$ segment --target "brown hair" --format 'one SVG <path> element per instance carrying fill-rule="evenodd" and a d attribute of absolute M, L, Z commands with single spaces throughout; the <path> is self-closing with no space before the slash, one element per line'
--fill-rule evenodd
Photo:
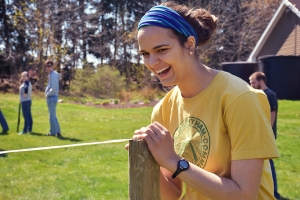
<path fill-rule="evenodd" d="M 266 84 L 267 80 L 267 79 L 264 73 L 262 72 L 256 72 L 254 73 L 250 76 L 254 78 L 258 81 L 259 81 L 263 80 Z"/>
<path fill-rule="evenodd" d="M 53 66 L 53 61 L 49 60 L 46 60 L 44 63 L 44 65 L 52 64 L 50 65 Z"/>
<path fill-rule="evenodd" d="M 168 1 L 161 4 L 162 5 L 170 8 L 174 10 L 179 14 L 194 28 L 198 35 L 197 35 L 199 40 L 197 45 L 195 46 L 199 46 L 204 44 L 208 42 L 213 34 L 217 26 L 217 18 L 208 11 L 204 9 L 200 8 L 195 8 L 189 9 L 187 6 L 178 4 L 172 1 Z M 178 39 L 182 47 L 187 40 L 187 38 L 186 37 L 176 31 L 172 29 L 172 30 L 174 34 Z"/>

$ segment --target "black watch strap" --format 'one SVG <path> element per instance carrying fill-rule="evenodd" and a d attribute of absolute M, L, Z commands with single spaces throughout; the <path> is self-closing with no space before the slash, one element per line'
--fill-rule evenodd
<path fill-rule="evenodd" d="M 178 161 L 177 168 L 175 172 L 172 176 L 173 179 L 180 173 L 183 171 L 186 171 L 189 167 L 189 162 L 187 160 L 183 159 L 182 159 Z"/>

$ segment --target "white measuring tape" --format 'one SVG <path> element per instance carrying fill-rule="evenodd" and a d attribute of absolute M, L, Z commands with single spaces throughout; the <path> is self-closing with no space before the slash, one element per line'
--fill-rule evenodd
<path fill-rule="evenodd" d="M 64 145 L 58 146 L 40 147 L 35 148 L 31 148 L 15 150 L 0 151 L 0 156 L 1 154 L 14 153 L 23 152 L 32 151 L 47 150 L 52 149 L 56 149 L 69 147 L 84 146 L 92 145 L 103 144 L 114 143 L 118 143 L 128 141 L 132 139 L 119 139 L 117 140 L 113 140 L 98 142 L 83 143 L 77 144 Z"/>

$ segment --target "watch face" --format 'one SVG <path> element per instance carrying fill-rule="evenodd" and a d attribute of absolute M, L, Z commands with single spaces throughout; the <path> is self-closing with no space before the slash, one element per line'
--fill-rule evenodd
<path fill-rule="evenodd" d="M 188 168 L 188 163 L 186 161 L 182 160 L 180 162 L 180 167 L 184 169 Z"/>

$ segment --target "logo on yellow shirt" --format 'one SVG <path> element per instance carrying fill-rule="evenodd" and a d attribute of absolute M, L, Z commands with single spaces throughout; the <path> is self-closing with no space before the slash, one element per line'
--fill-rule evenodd
<path fill-rule="evenodd" d="M 209 155 L 210 149 L 210 136 L 206 126 L 204 122 L 194 117 L 189 117 L 184 120 L 181 123 L 175 131 L 174 136 L 174 144 L 176 153 L 180 156 L 183 157 L 194 164 L 202 168 L 204 168 L 206 164 Z"/>

